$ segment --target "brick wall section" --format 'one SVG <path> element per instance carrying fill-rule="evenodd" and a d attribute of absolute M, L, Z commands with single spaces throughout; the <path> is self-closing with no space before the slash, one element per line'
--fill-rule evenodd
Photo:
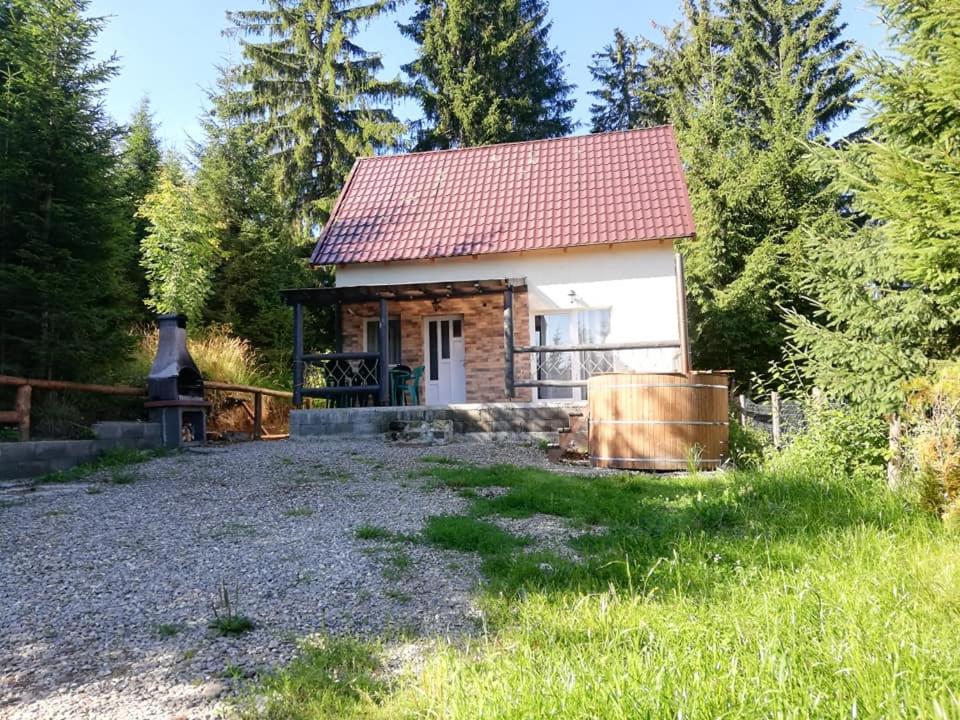
<path fill-rule="evenodd" d="M 401 322 L 401 355 L 403 364 L 413 367 L 425 365 L 423 323 L 425 316 L 462 315 L 464 320 L 465 371 L 466 379 L 466 402 L 502 402 L 507 400 L 504 381 L 503 314 L 503 298 L 501 294 L 489 294 L 475 297 L 444 300 L 436 307 L 429 301 L 388 302 L 388 312 L 391 317 L 399 317 Z M 380 306 L 376 303 L 344 305 L 342 314 L 343 351 L 348 352 L 363 351 L 365 320 L 378 318 Z M 526 292 L 516 291 L 514 295 L 514 341 L 516 345 L 530 345 L 528 299 Z M 520 380 L 530 378 L 530 364 L 526 357 L 518 356 L 515 362 L 515 379 Z M 528 401 L 531 397 L 530 388 L 517 388 L 515 400 Z"/>

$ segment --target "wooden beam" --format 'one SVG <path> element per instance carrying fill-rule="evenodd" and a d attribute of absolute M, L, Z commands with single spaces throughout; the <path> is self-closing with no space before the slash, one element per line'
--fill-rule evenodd
<path fill-rule="evenodd" d="M 378 371 L 379 395 L 378 399 L 380 405 L 387 405 L 389 401 L 389 373 L 388 363 L 389 355 L 388 348 L 389 336 L 388 329 L 389 325 L 388 304 L 386 299 L 380 299 L 380 311 L 378 341 L 379 358 Z"/>
<path fill-rule="evenodd" d="M 555 387 L 568 388 L 587 387 L 588 384 L 586 380 L 531 380 L 529 381 L 516 381 L 513 387 L 529 387 L 533 388 L 540 387 Z"/>
<path fill-rule="evenodd" d="M 325 398 L 330 397 L 339 397 L 353 395 L 360 395 L 379 394 L 380 389 L 380 385 L 366 385 L 362 386 L 331 387 L 311 388 L 304 388 L 301 394 L 305 397 Z"/>
<path fill-rule="evenodd" d="M 369 352 L 343 352 L 339 353 L 304 354 L 301 358 L 304 363 L 320 363 L 333 360 L 375 360 L 379 358 L 379 353 Z"/>
<path fill-rule="evenodd" d="M 259 393 L 254 393 L 253 430 L 253 438 L 257 440 L 261 439 L 264 433 L 263 430 L 263 394 L 258 392 Z"/>
<path fill-rule="evenodd" d="M 539 353 L 562 352 L 603 351 L 613 351 L 647 349 L 667 349 L 680 347 L 677 341 L 629 342 L 622 343 L 561 345 L 549 346 L 522 346 L 514 348 L 514 353 Z"/>
<path fill-rule="evenodd" d="M 508 286 L 503 293 L 503 329 L 505 366 L 504 373 L 506 396 L 511 399 L 515 397 L 514 358 L 514 329 L 513 306 L 513 288 Z"/>
<path fill-rule="evenodd" d="M 65 381 L 25 378 L 13 376 L 0 375 L 0 385 L 26 386 L 25 385 L 43 389 L 66 391 L 93 392 L 93 393 L 143 397 L 147 395 L 145 387 L 113 385 L 88 384 Z"/>
<path fill-rule="evenodd" d="M 293 393 L 286 391 L 243 385 L 204 380 L 204 387 L 206 389 L 227 392 L 247 393 L 254 394 L 259 393 L 265 396 L 275 397 L 289 399 L 293 398 Z"/>
<path fill-rule="evenodd" d="M 302 406 L 304 377 L 303 352 L 303 303 L 297 302 L 293 307 L 293 405 L 297 408 Z"/>
<path fill-rule="evenodd" d="M 689 338 L 684 266 L 683 256 L 679 253 L 675 253 L 675 269 L 678 319 L 678 327 L 680 343 L 680 357 L 681 371 L 685 376 L 691 373 L 692 367 L 689 344 Z"/>

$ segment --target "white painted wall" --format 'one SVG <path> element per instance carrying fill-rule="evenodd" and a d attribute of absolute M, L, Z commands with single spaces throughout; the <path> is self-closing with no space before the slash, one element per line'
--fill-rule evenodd
<path fill-rule="evenodd" d="M 679 330 L 673 242 L 663 241 L 528 252 L 388 263 L 363 263 L 341 266 L 336 270 L 336 284 L 342 286 L 527 278 L 532 338 L 534 314 L 582 308 L 611 310 L 609 342 L 650 341 L 679 341 Z M 635 351 L 625 355 L 634 371 L 669 372 L 679 369 L 679 352 L 668 350 Z"/>

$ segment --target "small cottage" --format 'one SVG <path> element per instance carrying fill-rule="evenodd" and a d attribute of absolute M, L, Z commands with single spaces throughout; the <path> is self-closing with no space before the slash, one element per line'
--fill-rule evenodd
<path fill-rule="evenodd" d="M 676 241 L 694 236 L 692 213 L 673 128 L 662 127 L 442 151 L 359 158 L 311 255 L 314 266 L 335 266 L 336 287 L 284 291 L 284 300 L 295 308 L 295 398 L 323 397 L 352 404 L 449 404 L 583 399 L 589 376 L 610 371 L 673 372 L 689 370 L 682 263 L 675 249 Z M 316 353 L 302 346 L 303 307 L 329 304 L 335 307 L 336 339 L 334 353 Z"/>

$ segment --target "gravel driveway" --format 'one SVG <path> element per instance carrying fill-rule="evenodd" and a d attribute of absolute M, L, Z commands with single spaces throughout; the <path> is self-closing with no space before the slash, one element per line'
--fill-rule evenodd
<path fill-rule="evenodd" d="M 394 447 L 377 440 L 338 441 L 253 443 L 174 455 L 90 479 L 117 481 L 82 483 L 24 494 L 0 493 L 0 716 L 14 718 L 217 718 L 236 679 L 293 657 L 297 639 L 316 631 L 386 635 L 408 633 L 424 636 L 461 633 L 474 627 L 471 597 L 479 576 L 475 557 L 443 551 L 418 544 L 356 539 L 356 528 L 369 524 L 400 533 L 418 533 L 428 515 L 461 512 L 466 502 L 448 489 L 427 489 L 417 473 L 422 453 L 441 454 L 478 464 L 506 463 L 544 465 L 538 450 L 514 445 L 458 444 L 437 448 Z M 240 612 L 255 621 L 255 630 L 237 637 L 221 637 L 209 629 L 211 605 L 221 581 L 238 599 Z"/>

